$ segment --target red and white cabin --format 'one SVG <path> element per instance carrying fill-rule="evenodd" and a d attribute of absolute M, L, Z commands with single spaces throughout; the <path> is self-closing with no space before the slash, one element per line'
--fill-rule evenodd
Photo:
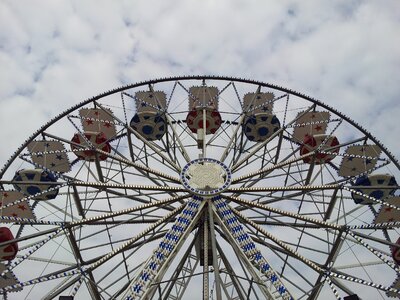
<path fill-rule="evenodd" d="M 316 135 L 306 135 L 304 138 L 303 144 L 300 149 L 300 155 L 304 155 L 313 151 L 319 148 L 315 156 L 315 164 L 323 164 L 329 162 L 334 159 L 339 151 L 339 147 L 334 148 L 332 149 L 328 149 L 339 145 L 338 139 L 332 135 L 318 134 Z M 306 163 L 311 163 L 313 156 L 309 156 L 302 159 Z M 326 151 L 331 154 L 323 153 L 319 152 Z"/>
<path fill-rule="evenodd" d="M 13 242 L 4 246 L 0 247 L 0 260 L 2 261 L 6 261 L 4 260 L 10 261 L 14 259 L 17 254 L 18 250 L 18 246 L 17 242 Z M 12 233 L 9 228 L 5 227 L 0 227 L 0 243 L 7 242 L 14 240 L 14 237 Z"/>
<path fill-rule="evenodd" d="M 73 137 L 71 141 L 82 146 L 82 147 L 76 146 L 78 145 L 71 144 L 71 148 L 79 159 L 89 161 L 96 161 L 96 151 L 89 148 L 93 148 L 99 149 L 105 152 L 109 153 L 111 152 L 111 148 L 110 144 L 107 140 L 106 136 L 101 132 L 85 132 L 83 137 L 80 133 L 76 133 Z M 101 154 L 99 152 L 97 156 L 100 161 L 106 160 L 108 156 L 105 154 Z M 85 140 L 86 138 L 90 143 Z"/>

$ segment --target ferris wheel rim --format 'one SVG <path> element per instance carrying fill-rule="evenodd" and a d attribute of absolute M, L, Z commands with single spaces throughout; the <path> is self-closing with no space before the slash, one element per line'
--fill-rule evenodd
<path fill-rule="evenodd" d="M 187 80 L 218 80 L 239 82 L 249 84 L 257 85 L 281 91 L 298 97 L 311 102 L 332 112 L 346 120 L 351 126 L 363 133 L 366 137 L 380 146 L 383 151 L 396 166 L 400 169 L 398 162 L 391 154 L 390 152 L 386 152 L 386 148 L 367 131 L 359 125 L 338 111 L 315 99 L 292 90 L 283 88 L 272 84 L 264 83 L 252 80 L 231 77 L 209 76 L 180 76 L 176 77 L 172 77 L 150 80 L 124 86 L 85 100 L 73 106 L 48 122 L 36 132 L 22 145 L 20 147 L 2 169 L 0 178 L 19 154 L 25 149 L 27 145 L 54 123 L 80 108 L 92 102 L 100 99 L 123 91 L 127 89 L 136 88 L 143 86 L 165 82 L 169 82 Z M 176 173 L 179 174 L 178 169 L 175 169 Z M 170 176 L 170 178 L 176 180 L 175 177 Z"/>

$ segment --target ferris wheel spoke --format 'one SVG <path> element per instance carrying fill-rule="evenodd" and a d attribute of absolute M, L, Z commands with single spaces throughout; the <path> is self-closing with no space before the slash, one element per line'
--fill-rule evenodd
<path fill-rule="evenodd" d="M 379 251 L 372 247 L 361 238 L 357 233 L 350 230 L 347 233 L 353 238 L 361 245 L 367 249 L 378 258 L 398 273 L 400 273 L 400 269 L 396 264 L 392 262 L 392 260 L 387 259 L 385 254 L 380 251 Z M 389 243 L 385 240 L 378 240 L 380 242 L 384 244 L 385 244 Z M 377 241 L 377 239 L 372 240 Z"/>
<path fill-rule="evenodd" d="M 158 190 L 154 190 L 153 192 L 147 191 L 136 190 L 134 195 L 132 195 L 128 194 L 126 189 L 124 192 L 120 192 L 114 189 L 109 189 L 105 188 L 107 189 L 103 189 L 103 191 L 108 193 L 114 195 L 116 199 L 119 197 L 123 199 L 127 199 L 142 203 L 148 203 L 157 202 L 160 198 L 160 196 L 162 196 L 166 194 L 171 196 L 172 197 L 177 197 L 176 193 L 162 191 Z M 164 209 L 171 211 L 173 208 L 169 206 L 165 206 Z M 98 201 L 98 198 L 92 200 Z"/>
<path fill-rule="evenodd" d="M 334 285 L 328 276 L 325 280 L 327 280 L 325 281 L 329 283 L 328 284 L 336 298 L 336 299 L 340 300 L 342 298 L 339 295 L 339 294 Z"/>
<path fill-rule="evenodd" d="M 326 271 L 318 266 L 311 262 L 306 260 L 300 255 L 296 255 L 294 251 L 289 251 L 293 254 L 299 259 L 300 259 L 304 262 L 311 267 L 316 269 L 321 275 L 327 272 L 331 275 L 341 279 L 345 279 L 351 281 L 360 283 L 368 286 L 372 286 L 385 291 L 391 290 L 390 288 L 380 285 L 374 284 L 370 282 L 342 273 L 336 271 L 336 268 L 332 268 L 333 272 Z M 273 239 L 277 244 L 279 240 L 271 238 L 271 234 L 264 230 L 256 224 L 248 219 L 247 218 L 246 222 L 253 226 L 257 231 L 264 234 L 272 239 Z M 380 253 L 375 252 L 374 254 L 384 261 L 386 263 L 390 264 L 393 266 L 395 265 L 383 257 Z M 370 247 L 365 243 L 359 239 L 356 240 L 365 247 Z M 280 244 L 284 249 L 289 250 L 284 244 Z M 246 218 L 233 210 L 236 213 L 243 219 Z M 367 249 L 373 252 L 373 249 Z M 397 268 L 394 269 L 398 272 Z"/>
<path fill-rule="evenodd" d="M 156 232 L 152 231 L 148 232 L 138 241 L 133 243 L 122 252 L 120 254 L 121 257 L 116 257 L 113 261 L 109 260 L 108 266 L 106 266 L 106 270 L 102 269 L 102 274 L 98 272 L 94 274 L 101 274 L 102 277 L 98 278 L 96 282 L 95 281 L 96 286 L 103 285 L 103 290 L 110 291 L 111 294 L 114 289 L 114 285 L 118 283 L 121 280 L 127 280 L 126 287 L 127 287 L 132 278 L 134 273 L 142 267 L 143 263 L 141 262 L 138 263 L 134 260 L 132 265 L 132 259 L 131 257 L 141 251 L 146 244 L 150 242 L 159 240 L 165 235 L 168 230 L 162 228 L 166 227 L 162 225 Z M 94 259 L 91 259 L 88 263 L 92 264 L 102 258 L 101 256 Z M 118 270 L 121 275 L 117 278 L 115 278 L 115 271 Z M 123 291 L 121 291 L 112 297 L 108 296 L 111 298 L 116 297 Z M 128 265 L 129 260 L 131 263 Z M 110 280 L 114 280 L 111 283 Z"/>
<path fill-rule="evenodd" d="M 138 191 L 134 194 L 128 194 L 126 189 L 125 192 L 119 192 L 118 190 L 110 188 L 105 188 L 89 190 L 87 187 L 83 192 L 79 192 L 76 186 L 71 185 L 76 188 L 79 194 L 86 194 L 85 198 L 83 202 L 85 205 L 83 209 L 85 214 L 89 212 L 106 212 L 103 207 L 100 211 L 97 207 L 97 209 L 92 209 L 91 206 L 94 202 L 98 202 L 102 200 L 112 199 L 125 199 L 146 204 L 152 202 L 160 200 L 154 196 L 162 193 L 160 192 L 147 193 L 145 196 L 142 192 Z M 108 193 L 108 197 L 100 196 L 100 194 L 105 194 L 103 193 Z M 109 195 L 114 195 L 111 199 Z"/>
<path fill-rule="evenodd" d="M 331 284 L 331 290 L 336 289 L 335 286 L 342 290 L 345 293 L 349 295 L 353 295 L 355 292 L 342 282 L 338 280 L 334 277 L 325 277 L 323 281 L 321 282 L 321 286 L 326 280 L 329 284 L 328 278 L 330 280 Z"/>
<path fill-rule="evenodd" d="M 238 212 L 233 209 L 232 208 L 233 213 L 234 213 L 247 223 L 280 246 L 281 247 L 287 251 L 291 253 L 299 260 L 317 272 L 321 273 L 325 271 L 319 266 L 315 263 L 308 259 L 303 256 L 296 251 L 292 249 L 285 243 L 268 232 L 254 222 L 250 220 Z"/>
<path fill-rule="evenodd" d="M 55 272 L 54 272 L 23 282 L 1 288 L 0 289 L 3 293 L 9 291 L 23 287 L 33 285 L 40 283 L 58 279 L 68 277 L 75 275 L 82 273 L 81 272 L 77 266 L 73 266 L 73 267 L 64 268 L 63 270 L 59 270 Z"/>
<path fill-rule="evenodd" d="M 96 149 L 96 152 L 98 152 L 101 154 L 106 155 L 115 160 L 128 166 L 130 166 L 142 171 L 146 172 L 148 174 L 150 173 L 158 176 L 173 182 L 178 183 L 181 181 L 177 178 L 151 168 L 144 165 L 139 164 L 126 159 L 126 158 L 116 156 L 108 153 L 99 149 Z"/>
<path fill-rule="evenodd" d="M 178 149 L 185 160 L 187 162 L 191 161 L 190 160 L 190 158 L 180 138 L 180 136 L 177 132 L 175 128 L 173 123 L 173 119 L 171 118 L 170 114 L 166 113 L 166 116 L 169 127 L 172 131 L 172 138 L 175 143 L 176 141 L 178 145 L 176 148 Z"/>
<path fill-rule="evenodd" d="M 127 238 L 120 238 L 122 239 L 115 238 L 111 241 L 101 244 L 91 245 L 89 244 L 86 248 L 81 246 L 84 243 L 88 244 L 93 238 L 104 233 L 104 226 L 98 226 L 99 229 L 88 234 L 84 236 L 81 236 L 81 227 L 77 228 L 67 228 L 67 229 L 72 237 L 71 243 L 74 247 L 74 250 L 77 257 L 81 257 L 81 252 L 90 254 L 90 252 L 94 250 L 103 246 L 110 246 L 112 251 L 116 246 L 125 245 L 126 243 L 130 243 L 129 246 L 124 248 L 124 251 L 133 248 L 137 246 L 137 242 L 131 241 L 131 237 Z M 155 236 L 153 231 L 143 231 L 141 240 L 150 241 L 153 236 Z M 160 217 L 149 224 L 146 225 L 147 227 L 156 226 L 157 232 L 160 233 L 165 225 L 161 226 L 157 225 L 160 220 Z M 92 258 L 84 263 L 81 263 L 85 265 L 92 264 L 103 258 L 103 254 L 95 258 Z M 109 230 L 117 228 L 121 225 L 125 225 L 125 223 L 113 224 Z"/>
<path fill-rule="evenodd" d="M 272 166 L 267 167 L 250 173 L 245 175 L 243 175 L 237 178 L 232 179 L 232 183 L 238 183 L 249 178 L 261 175 L 265 176 L 271 173 L 275 170 L 285 167 L 302 160 L 315 154 L 313 153 L 315 152 L 310 152 L 308 153 L 292 159 L 286 160 L 285 160 Z"/>
<path fill-rule="evenodd" d="M 400 226 L 400 221 L 389 221 L 387 222 L 370 224 L 356 225 L 349 225 L 348 228 L 353 229 L 369 229 L 373 230 L 382 229 L 388 229 L 399 228 Z M 361 236 L 362 237 L 366 236 L 364 235 L 359 232 L 354 231 L 356 234 Z M 371 236 L 367 236 L 365 237 L 369 237 Z"/>
<path fill-rule="evenodd" d="M 41 195 L 58 189 L 65 186 L 82 187 L 88 187 L 96 189 L 94 190 L 106 191 L 113 194 L 119 195 L 128 198 L 131 196 L 116 192 L 114 189 L 134 190 L 139 192 L 143 190 L 145 191 L 174 192 L 185 191 L 183 188 L 171 186 L 160 186 L 140 185 L 136 185 L 113 183 L 89 182 L 85 181 L 71 180 L 70 178 L 66 178 L 70 181 L 66 182 L 36 182 L 32 181 L 26 182 L 18 182 L 18 184 L 28 184 L 47 185 L 51 186 L 51 187 L 33 195 L 25 197 L 3 206 L 5 208 L 15 205 L 34 198 Z M 4 184 L 13 184 L 13 181 L 0 181 Z M 149 201 L 138 199 L 140 198 L 135 197 L 134 200 L 138 200 L 142 202 L 148 203 Z"/>
<path fill-rule="evenodd" d="M 156 186 L 144 185 L 122 184 L 103 183 L 97 182 L 73 181 L 68 184 L 80 187 L 89 187 L 99 189 L 108 188 L 115 189 L 136 190 L 143 190 L 162 191 L 175 192 L 184 191 L 186 190 L 180 187 L 168 186 Z"/>
<path fill-rule="evenodd" d="M 52 264 L 55 266 L 70 266 L 68 267 L 76 266 L 76 263 L 69 262 L 67 261 L 63 261 L 47 258 L 40 257 L 31 255 L 32 256 L 27 257 L 26 260 L 38 262 L 44 262 L 47 264 Z M 26 249 L 29 247 L 25 247 L 22 249 Z M 23 256 L 17 255 L 17 257 L 21 257 Z"/>
<path fill-rule="evenodd" d="M 150 181 L 158 186 L 166 185 L 168 183 L 174 183 L 174 182 L 164 178 L 158 178 L 156 179 L 151 176 L 147 172 L 139 170 L 137 171 L 141 174 L 133 173 L 131 173 L 131 172 L 125 169 L 125 171 L 120 171 L 126 174 L 125 175 L 131 175 L 139 178 L 139 180 L 142 179 L 150 180 Z M 134 197 L 109 189 L 104 190 L 115 195 L 142 202 L 148 202 L 137 197 Z M 155 196 L 148 193 L 145 195 L 152 200 L 156 201 L 159 199 L 152 197 Z M 121 182 L 118 180 L 114 180 L 116 181 L 109 180 L 110 184 L 111 183 L 119 184 Z M 171 192 L 167 192 L 170 196 L 175 197 L 177 193 Z M 125 183 L 125 180 L 123 180 L 122 183 Z"/>
<path fill-rule="evenodd" d="M 170 213 L 168 214 L 157 222 L 153 224 L 139 234 L 133 237 L 126 242 L 122 244 L 122 245 L 110 252 L 104 256 L 102 256 L 98 259 L 90 264 L 88 268 L 89 270 L 93 270 L 97 268 L 109 260 L 116 255 L 124 251 L 144 236 L 155 229 L 162 224 L 167 220 L 174 216 L 182 210 L 187 205 L 183 204 Z"/>
<path fill-rule="evenodd" d="M 229 192 L 237 193 L 250 192 L 265 192 L 286 191 L 295 191 L 299 190 L 304 191 L 328 190 L 333 190 L 339 187 L 341 187 L 337 184 L 324 184 L 326 185 L 321 185 L 315 186 L 311 185 L 301 186 L 286 186 L 264 187 L 236 187 L 238 188 L 231 187 L 226 190 Z"/>
<path fill-rule="evenodd" d="M 247 225 L 247 227 L 252 233 L 252 239 L 258 244 L 266 247 L 282 261 L 284 262 L 287 261 L 287 257 L 291 257 L 297 260 L 297 257 L 291 253 L 280 247 L 268 242 L 261 238 L 253 231 Z M 299 290 L 305 294 L 306 292 L 304 284 L 300 284 L 287 276 L 283 272 L 286 265 L 302 279 L 306 285 L 313 287 L 313 284 L 306 275 L 301 272 L 298 266 L 288 262 L 285 263 L 287 264 L 282 267 L 280 272 L 280 276 L 288 282 L 289 282 Z"/>
<path fill-rule="evenodd" d="M 134 160 L 138 161 L 140 160 L 143 164 L 136 163 L 128 159 L 121 154 L 115 151 L 119 156 L 116 156 L 106 152 L 100 150 L 101 154 L 109 157 L 117 161 L 121 167 L 121 171 L 119 173 L 121 174 L 126 173 L 131 174 L 140 175 L 133 172 L 135 171 L 139 172 L 142 176 L 147 178 L 155 183 L 159 180 L 165 180 L 171 182 L 177 183 L 180 181 L 177 178 L 149 167 L 148 168 L 149 162 L 147 161 L 143 161 L 143 158 L 136 157 Z M 155 158 L 156 163 L 163 163 Z M 129 170 L 128 167 L 133 167 L 133 170 Z M 150 157 L 148 155 L 147 159 Z M 174 171 L 176 169 L 171 169 Z M 107 169 L 110 170 L 110 167 Z M 117 176 L 118 174 L 113 175 Z M 154 176 L 149 175 L 155 175 Z M 112 163 L 114 162 L 109 162 Z"/>
<path fill-rule="evenodd" d="M 237 203 L 244 206 L 245 205 L 249 207 L 255 208 L 262 209 L 271 213 L 272 212 L 284 216 L 293 218 L 295 222 L 294 224 L 289 224 L 286 220 L 284 224 L 282 221 L 274 223 L 269 221 L 268 225 L 295 226 L 297 220 L 301 220 L 307 223 L 301 226 L 299 227 L 309 227 L 306 224 L 313 224 L 317 227 L 314 228 L 325 228 L 333 230 L 340 232 L 346 232 L 352 236 L 360 243 L 363 243 L 361 238 L 366 238 L 378 243 L 387 245 L 392 247 L 396 245 L 395 243 L 389 242 L 385 239 L 380 238 L 376 238 L 372 236 L 363 234 L 353 230 L 356 229 L 373 229 L 381 226 L 384 228 L 396 227 L 400 226 L 400 222 L 377 225 L 373 224 L 369 225 L 353 226 L 345 226 L 327 222 L 319 219 L 312 218 L 302 215 L 278 209 L 265 205 L 241 199 L 241 198 L 229 196 L 223 196 L 227 199 Z M 398 268 L 385 258 L 380 252 L 373 249 L 368 246 L 368 244 L 364 243 L 366 247 L 376 255 L 387 263 L 392 267 Z M 266 216 L 261 215 L 260 219 L 262 220 L 267 218 L 274 219 L 274 217 L 270 215 Z M 254 222 L 258 222 L 255 219 Z"/>
<path fill-rule="evenodd" d="M 33 245 L 29 247 L 27 253 L 22 256 L 18 257 L 18 259 L 9 264 L 6 271 L 3 272 L 0 276 L 4 276 L 6 272 L 12 270 L 20 264 L 26 260 L 31 258 L 33 254 L 47 243 L 53 239 L 54 239 L 59 236 L 59 232 L 60 234 L 63 228 L 59 228 L 53 232 L 50 233 L 46 238 L 39 241 L 35 241 Z M 52 262 L 50 258 L 49 264 L 51 262 Z"/>
<path fill-rule="evenodd" d="M 339 279 L 345 280 L 349 282 L 355 282 L 366 286 L 375 288 L 385 292 L 392 292 L 398 294 L 400 294 L 400 290 L 395 288 L 390 287 L 379 284 L 365 280 L 354 276 L 343 273 L 333 269 L 333 271 L 329 271 L 326 276 L 333 277 Z"/>
<path fill-rule="evenodd" d="M 133 207 L 100 215 L 83 219 L 66 224 L 65 226 L 69 227 L 73 227 L 88 224 L 95 223 L 98 221 L 123 215 L 126 215 L 130 213 L 135 212 L 154 207 L 158 208 L 168 204 L 173 203 L 185 199 L 189 197 L 189 195 L 182 196 L 178 196 L 169 198 L 155 202 L 151 203 L 144 204 L 136 207 Z"/>
<path fill-rule="evenodd" d="M 76 277 L 71 276 L 70 277 L 66 277 L 63 281 L 54 288 L 47 293 L 42 299 L 43 300 L 49 300 L 53 299 L 63 292 L 67 289 L 76 284 L 79 283 L 79 287 L 83 281 L 82 276 L 74 276 Z"/>
<path fill-rule="evenodd" d="M 235 140 L 239 139 L 238 138 L 239 130 L 241 127 L 243 123 L 245 116 L 244 114 L 240 116 L 234 129 L 232 134 L 230 134 L 230 138 L 220 159 L 221 162 L 223 163 L 228 156 L 231 151 L 235 151 L 236 149 L 236 145 Z"/>
<path fill-rule="evenodd" d="M 335 230 L 343 230 L 344 228 L 343 226 L 313 218 L 303 215 L 291 212 L 276 208 L 266 205 L 257 203 L 237 197 L 231 196 L 222 196 L 226 199 L 234 202 L 243 206 L 251 207 L 253 208 L 262 209 L 269 212 L 275 213 L 279 215 L 293 218 L 295 220 L 301 220 L 318 226 L 321 228 L 329 228 Z"/>

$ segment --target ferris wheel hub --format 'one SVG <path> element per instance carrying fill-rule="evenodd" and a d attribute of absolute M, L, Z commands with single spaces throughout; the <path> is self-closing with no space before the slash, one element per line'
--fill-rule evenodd
<path fill-rule="evenodd" d="M 201 158 L 190 161 L 183 169 L 180 176 L 182 183 L 187 190 L 195 194 L 205 196 L 211 196 L 219 194 L 228 188 L 231 184 L 232 178 L 230 169 L 224 164 L 216 159 L 208 158 Z"/>

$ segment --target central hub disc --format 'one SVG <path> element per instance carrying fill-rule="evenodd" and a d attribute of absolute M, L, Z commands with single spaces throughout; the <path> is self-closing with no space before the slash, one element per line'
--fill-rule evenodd
<path fill-rule="evenodd" d="M 217 160 L 209 158 L 200 158 L 202 159 L 197 159 L 190 162 L 183 168 L 180 176 L 182 183 L 186 189 L 195 194 L 206 196 L 210 196 L 218 194 L 228 188 L 231 183 L 231 173 L 227 166 Z"/>

